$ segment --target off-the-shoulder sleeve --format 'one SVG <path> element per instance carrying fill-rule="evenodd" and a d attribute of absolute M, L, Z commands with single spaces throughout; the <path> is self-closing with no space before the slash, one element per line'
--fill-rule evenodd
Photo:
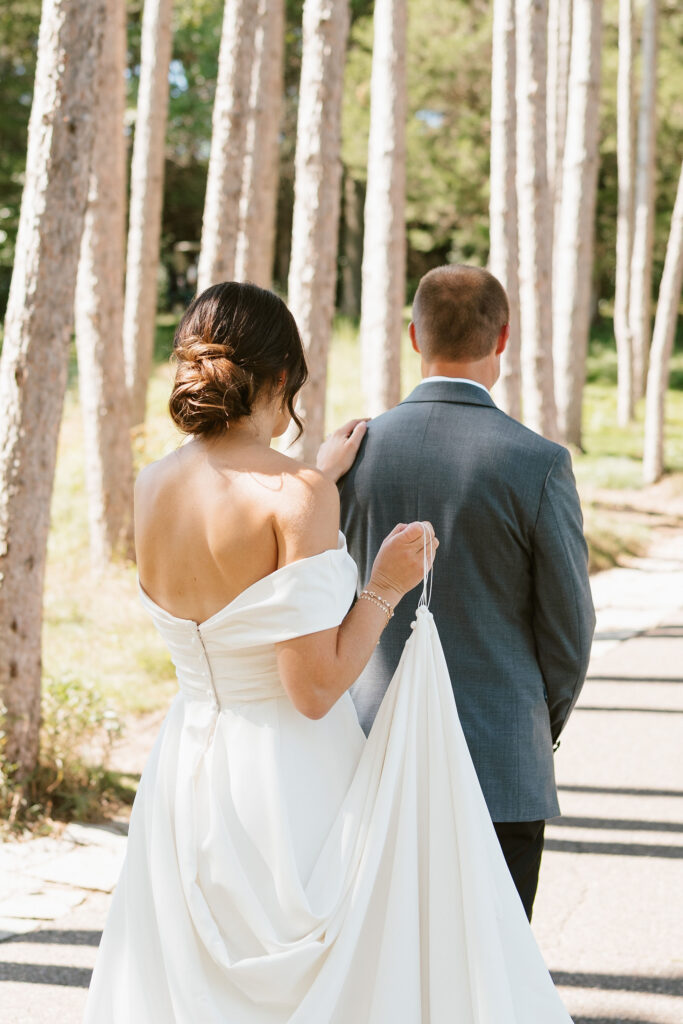
<path fill-rule="evenodd" d="M 357 566 L 344 547 L 289 564 L 245 592 L 222 613 L 202 627 L 202 633 L 229 632 L 231 646 L 240 648 L 279 642 L 338 626 L 347 613 L 356 594 Z"/>

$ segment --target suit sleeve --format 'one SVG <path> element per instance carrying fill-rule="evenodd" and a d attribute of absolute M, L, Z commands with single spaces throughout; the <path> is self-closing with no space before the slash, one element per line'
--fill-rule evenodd
<path fill-rule="evenodd" d="M 533 624 L 538 660 L 545 682 L 553 741 L 558 738 L 578 697 L 586 675 L 595 623 L 595 617 L 588 575 L 588 553 L 584 535 L 581 509 L 568 450 L 561 448 L 547 475 L 541 499 L 535 528 L 533 554 Z"/>

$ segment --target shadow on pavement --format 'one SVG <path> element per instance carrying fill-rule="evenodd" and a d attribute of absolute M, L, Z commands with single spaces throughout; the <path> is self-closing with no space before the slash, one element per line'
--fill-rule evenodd
<path fill-rule="evenodd" d="M 67 930 L 46 929 L 12 936 L 12 943 L 26 942 L 32 944 L 84 945 L 97 947 L 101 941 L 102 932 L 98 930 Z"/>
<path fill-rule="evenodd" d="M 597 682 L 651 684 L 683 684 L 683 678 L 672 677 L 640 676 L 595 675 L 587 676 L 586 682 Z"/>
<path fill-rule="evenodd" d="M 624 1018 L 621 1014 L 617 1017 L 576 1017 L 572 1018 L 574 1024 L 659 1024 L 659 1022 L 650 1019 L 646 1020 L 642 1018 Z"/>
<path fill-rule="evenodd" d="M 653 797 L 683 797 L 683 790 L 622 787 L 583 785 L 562 784 L 558 786 L 558 790 L 565 792 L 618 795 Z"/>
<path fill-rule="evenodd" d="M 619 975 L 613 974 L 552 971 L 553 980 L 557 986 L 614 991 L 632 992 L 657 994 L 671 996 L 683 996 L 683 976 L 629 975 Z"/>
<path fill-rule="evenodd" d="M 669 625 L 664 624 L 647 631 L 645 635 L 649 638 L 683 638 L 683 624 Z"/>
<path fill-rule="evenodd" d="M 587 818 L 567 816 L 563 816 L 552 820 L 552 825 L 560 827 L 575 827 L 610 830 L 671 832 L 683 832 L 683 823 L 664 821 L 658 821 L 604 818 Z"/>
<path fill-rule="evenodd" d="M 650 714 L 683 715 L 683 709 L 678 708 L 644 707 L 601 706 L 588 706 L 579 704 L 575 709 L 575 713 L 588 712 L 627 713 Z"/>
<path fill-rule="evenodd" d="M 43 984 L 85 988 L 89 986 L 92 970 L 88 968 L 82 968 L 59 965 L 53 965 L 7 962 L 0 962 L 0 981 L 8 981 L 32 984 Z"/>
<path fill-rule="evenodd" d="M 579 841 L 555 839 L 547 839 L 544 845 L 546 851 L 569 853 L 590 854 L 597 854 L 672 859 L 683 859 L 683 846 L 674 846 L 620 843 L 606 843 L 591 841 Z"/>

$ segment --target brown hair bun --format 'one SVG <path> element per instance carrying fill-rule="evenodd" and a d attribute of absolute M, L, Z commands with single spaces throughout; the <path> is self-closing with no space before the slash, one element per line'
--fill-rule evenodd
<path fill-rule="evenodd" d="M 173 357 L 177 363 L 175 382 L 169 402 L 170 415 L 178 427 L 187 434 L 215 435 L 228 429 L 230 422 L 250 415 L 256 398 L 265 390 L 274 391 L 284 371 L 285 377 L 283 401 L 301 432 L 301 423 L 294 410 L 294 398 L 307 378 L 307 370 L 302 342 L 294 319 L 283 301 L 275 294 L 252 284 L 227 282 L 209 287 L 194 299 L 179 324 L 175 334 Z"/>

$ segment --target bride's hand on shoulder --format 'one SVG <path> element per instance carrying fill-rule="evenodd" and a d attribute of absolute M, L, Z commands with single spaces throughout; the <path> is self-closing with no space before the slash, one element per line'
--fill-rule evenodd
<path fill-rule="evenodd" d="M 317 455 L 316 466 L 326 477 L 336 483 L 339 479 L 349 471 L 355 459 L 362 441 L 367 431 L 367 419 L 352 419 L 331 434 L 321 445 Z"/>
<path fill-rule="evenodd" d="M 424 574 L 425 544 L 426 539 L 426 549 L 427 567 L 431 568 L 439 543 L 431 523 L 415 521 L 409 524 L 399 523 L 384 540 L 374 561 L 368 588 L 378 593 L 393 606 L 407 593 L 422 582 Z"/>

